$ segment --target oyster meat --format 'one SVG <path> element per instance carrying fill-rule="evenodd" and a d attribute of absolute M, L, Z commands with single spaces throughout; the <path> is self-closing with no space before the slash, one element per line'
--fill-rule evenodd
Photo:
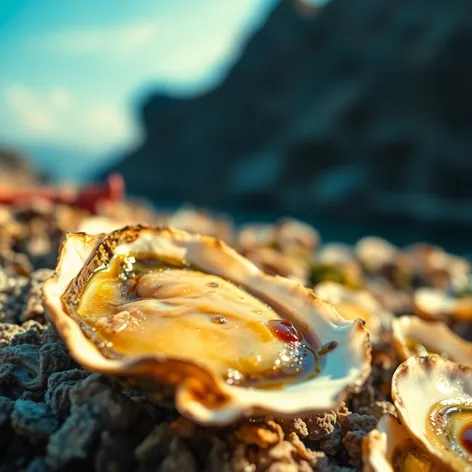
<path fill-rule="evenodd" d="M 345 321 L 331 306 L 317 298 L 312 291 L 282 277 L 267 275 L 220 240 L 170 229 L 130 227 L 106 235 L 68 234 L 62 247 L 55 275 L 44 284 L 44 297 L 50 317 L 63 337 L 76 360 L 89 369 L 122 377 L 152 392 L 157 392 L 163 384 L 175 393 L 175 403 L 181 413 L 203 424 L 226 424 L 243 415 L 270 413 L 289 416 L 303 412 L 323 411 L 337 405 L 350 391 L 360 388 L 370 371 L 370 342 L 361 320 Z"/>
<path fill-rule="evenodd" d="M 411 357 L 398 367 L 392 378 L 392 395 L 399 417 L 415 441 L 425 449 L 449 470 L 460 471 L 472 471 L 472 368 L 463 366 L 444 359 L 437 355 L 422 357 Z"/>
<path fill-rule="evenodd" d="M 197 270 L 172 266 L 130 255 L 114 257 L 106 269 L 98 270 L 86 286 L 76 311 L 77 315 L 96 331 L 99 336 L 119 353 L 130 355 L 148 355 L 159 351 L 169 356 L 179 356 L 183 353 L 190 358 L 205 357 L 205 363 L 225 378 L 227 383 L 264 386 L 295 382 L 300 378 L 314 376 L 318 374 L 320 360 L 315 351 L 320 344 L 314 337 L 310 339 L 290 321 L 284 320 L 270 307 L 244 290 L 216 275 L 205 274 Z"/>

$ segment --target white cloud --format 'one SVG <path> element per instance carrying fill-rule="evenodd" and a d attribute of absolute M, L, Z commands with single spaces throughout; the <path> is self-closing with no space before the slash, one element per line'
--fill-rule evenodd
<path fill-rule="evenodd" d="M 100 135 L 105 135 L 109 139 L 121 139 L 130 134 L 130 124 L 126 114 L 119 107 L 110 105 L 96 105 L 89 108 L 87 112 L 88 121 L 91 128 Z"/>
<path fill-rule="evenodd" d="M 123 106 L 102 103 L 86 104 L 74 99 L 68 90 L 62 87 L 52 89 L 44 93 L 37 92 L 34 88 L 19 84 L 12 84 L 5 87 L 3 97 L 0 96 L 0 105 L 1 115 L 9 118 L 0 131 L 0 138 L 10 141 L 19 137 L 23 139 L 27 136 L 29 140 L 43 141 L 66 144 L 70 144 L 86 148 L 100 150 L 105 148 L 111 144 L 120 145 L 128 142 L 134 135 L 135 127 Z"/>
<path fill-rule="evenodd" d="M 48 97 L 42 97 L 35 94 L 28 88 L 20 84 L 14 84 L 7 87 L 5 91 L 5 101 L 10 108 L 12 113 L 16 118 L 27 130 L 33 134 L 47 135 L 53 132 L 55 127 L 54 118 L 47 106 Z"/>
<path fill-rule="evenodd" d="M 110 55 L 114 57 L 127 57 L 141 48 L 149 45 L 155 41 L 158 34 L 158 28 L 159 22 L 152 20 L 142 20 L 142 21 L 119 25 L 109 26 L 101 26 L 96 28 L 88 27 L 84 27 L 79 30 L 65 31 L 61 31 L 49 34 L 43 37 L 35 43 L 35 47 L 39 47 L 67 54 L 89 54 Z"/>
<path fill-rule="evenodd" d="M 270 0 L 240 0 L 233 2 L 221 2 L 217 0 L 202 0 L 197 8 L 183 1 L 161 8 L 158 2 L 138 19 L 128 17 L 119 24 L 110 24 L 110 17 L 96 18 L 96 25 L 80 24 L 76 21 L 52 22 L 50 28 L 32 36 L 25 36 L 18 61 L 27 72 L 19 76 L 11 75 L 7 83 L 0 83 L 0 139 L 19 142 L 40 140 L 98 150 L 127 144 L 138 135 L 139 124 L 133 121 L 129 109 L 129 95 L 145 84 L 147 89 L 150 83 L 187 93 L 201 92 L 218 81 L 241 47 L 240 39 L 264 17 L 262 5 Z M 67 88 L 55 87 L 45 91 L 27 83 L 33 76 L 38 84 L 55 84 L 59 76 Z M 17 79 L 25 81 L 23 85 L 14 83 Z M 254 16 L 255 4 L 259 13 Z M 42 62 L 38 64 L 38 55 Z"/>

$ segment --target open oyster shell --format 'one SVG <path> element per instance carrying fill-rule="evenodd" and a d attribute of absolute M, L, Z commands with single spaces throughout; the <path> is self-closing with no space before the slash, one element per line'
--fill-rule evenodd
<path fill-rule="evenodd" d="M 227 424 L 244 415 L 269 413 L 281 416 L 289 416 L 330 409 L 340 402 L 349 392 L 360 388 L 370 373 L 370 343 L 362 320 L 346 321 L 328 304 L 318 299 L 312 291 L 282 277 L 267 275 L 224 243 L 213 238 L 165 228 L 128 227 L 106 235 L 68 234 L 61 248 L 55 275 L 45 283 L 43 292 L 48 314 L 65 341 L 73 357 L 88 369 L 124 378 L 153 392 L 163 385 L 172 389 L 177 410 L 201 424 Z M 237 385 L 235 376 L 221 374 L 221 367 L 227 364 L 209 357 L 208 352 L 214 353 L 222 335 L 227 344 L 215 352 L 230 363 L 251 345 L 254 333 L 249 330 L 249 338 L 242 337 L 238 331 L 254 325 L 254 332 L 268 333 L 267 320 L 274 317 L 283 324 L 301 327 L 308 339 L 317 339 L 316 366 L 310 375 L 267 388 Z M 130 323 L 136 323 L 133 309 L 124 310 L 116 315 L 101 318 L 92 310 L 85 318 L 81 306 L 85 303 L 101 311 L 106 304 L 96 302 L 99 293 L 109 293 L 109 283 L 93 285 L 94 277 L 108 276 L 108 282 L 118 284 L 122 274 L 111 276 L 114 262 L 121 257 L 125 262 L 151 259 L 174 266 L 152 272 L 148 286 L 146 275 L 142 276 L 144 290 L 172 292 L 167 299 L 159 299 L 160 294 L 128 303 L 150 303 L 151 309 L 134 310 L 143 317 L 137 323 L 161 322 L 167 309 L 177 324 L 165 327 L 164 349 L 156 349 L 153 336 L 163 334 L 153 328 L 139 338 L 124 338 L 128 344 L 116 344 L 104 335 L 97 321 L 107 324 L 107 329 L 117 334 Z M 209 293 L 222 289 L 215 296 L 223 296 L 221 307 L 238 322 L 223 334 L 216 332 L 215 342 L 205 339 L 197 356 L 193 350 L 199 332 L 204 335 L 210 324 L 215 331 L 222 317 L 211 315 L 211 321 L 205 311 L 212 302 Z M 256 345 L 259 357 L 254 362 L 266 362 L 279 349 L 308 349 L 305 344 L 281 341 L 274 336 L 266 335 L 265 342 Z M 197 323 L 208 323 L 192 330 L 180 320 L 175 305 L 187 316 L 194 308 L 199 314 Z M 220 287 L 211 290 L 201 287 Z"/>
<path fill-rule="evenodd" d="M 320 248 L 315 257 L 312 265 L 311 282 L 315 285 L 325 281 L 335 281 L 351 288 L 358 288 L 364 285 L 362 269 L 361 265 L 356 259 L 353 251 L 351 247 L 342 243 L 328 243 Z"/>
<path fill-rule="evenodd" d="M 339 266 L 345 264 L 352 263 L 355 259 L 353 249 L 349 245 L 342 243 L 327 243 L 321 247 L 317 255 L 317 261 L 319 264 L 331 266 Z"/>
<path fill-rule="evenodd" d="M 415 291 L 414 299 L 414 303 L 417 314 L 423 318 L 430 320 L 459 321 L 464 322 L 468 322 L 472 321 L 472 296 L 468 295 L 460 298 L 455 298 L 441 290 L 433 288 L 421 288 Z"/>
<path fill-rule="evenodd" d="M 472 344 L 464 340 L 453 332 L 443 322 L 426 321 L 414 316 L 403 316 L 392 320 L 392 326 L 393 338 L 396 350 L 401 359 L 405 361 L 408 357 L 419 355 L 438 354 L 452 361 L 460 363 L 464 365 L 472 365 Z"/>
<path fill-rule="evenodd" d="M 281 253 L 295 255 L 310 255 L 316 248 L 320 239 L 319 233 L 309 225 L 301 221 L 290 218 L 282 218 L 275 225 L 260 223 L 244 225 L 241 229 L 238 236 L 238 244 L 242 251 L 252 250 L 263 247 L 269 247 Z"/>
<path fill-rule="evenodd" d="M 345 318 L 349 320 L 354 320 L 361 317 L 366 323 L 366 327 L 372 340 L 377 342 L 380 332 L 384 329 L 390 329 L 392 314 L 383 309 L 379 303 L 369 292 L 361 290 L 353 290 L 341 284 L 331 281 L 325 281 L 315 286 L 314 291 L 320 298 L 335 306 L 338 312 Z"/>
<path fill-rule="evenodd" d="M 408 430 L 400 423 L 394 415 L 387 413 L 380 420 L 375 430 L 373 430 L 364 438 L 362 448 L 362 454 L 364 466 L 364 472 L 403 472 L 416 471 L 439 472 L 444 470 L 428 452 L 416 444 Z"/>
<path fill-rule="evenodd" d="M 241 228 L 236 243 L 238 251 L 266 273 L 283 276 L 305 285 L 310 273 L 310 259 L 319 241 L 319 235 L 315 229 L 303 222 L 288 217 L 280 220 L 274 225 L 260 223 L 246 225 Z"/>
<path fill-rule="evenodd" d="M 458 289 L 467 283 L 467 276 L 470 271 L 470 264 L 466 259 L 447 253 L 440 247 L 425 243 L 416 243 L 405 249 L 404 253 L 407 257 L 407 264 L 421 281 L 429 286 L 445 290 L 449 287 L 454 287 L 454 289 Z"/>
<path fill-rule="evenodd" d="M 110 218 L 106 216 L 98 216 L 94 215 L 83 219 L 78 226 L 77 231 L 82 232 L 89 234 L 94 234 L 109 233 L 123 227 L 123 222 L 117 221 Z"/>
<path fill-rule="evenodd" d="M 378 237 L 370 236 L 360 239 L 355 246 L 355 254 L 366 270 L 370 272 L 375 272 L 390 264 L 393 264 L 399 252 L 398 248 L 397 248 L 387 241 Z"/>
<path fill-rule="evenodd" d="M 411 357 L 399 366 L 392 378 L 392 395 L 399 417 L 414 439 L 418 443 L 445 466 L 455 471 L 472 471 L 472 368 L 463 366 L 444 359 L 437 355 L 432 355 L 425 357 Z"/>

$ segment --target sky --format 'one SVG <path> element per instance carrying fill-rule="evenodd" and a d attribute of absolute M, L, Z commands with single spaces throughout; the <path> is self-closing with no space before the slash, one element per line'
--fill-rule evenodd
<path fill-rule="evenodd" d="M 73 149 L 89 156 L 107 155 L 114 150 L 132 146 L 141 137 L 136 118 L 138 104 L 152 91 L 158 90 L 180 95 L 200 93 L 221 81 L 227 69 L 237 58 L 245 39 L 265 20 L 276 0 L 147 0 L 127 1 L 105 0 L 0 0 L 0 144 L 26 149 L 39 145 Z"/>

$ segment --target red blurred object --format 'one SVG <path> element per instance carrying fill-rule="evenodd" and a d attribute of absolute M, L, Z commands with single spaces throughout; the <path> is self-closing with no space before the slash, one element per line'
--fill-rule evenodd
<path fill-rule="evenodd" d="M 123 199 L 125 194 L 125 183 L 123 177 L 119 174 L 114 173 L 108 176 L 106 183 L 102 185 L 88 185 L 81 188 L 58 188 L 48 187 L 28 188 L 0 187 L 0 204 L 8 204 L 8 205 L 33 202 L 38 199 L 46 200 L 55 203 L 65 204 L 95 212 L 97 207 L 98 203 L 105 201 L 112 202 L 117 202 Z"/>

